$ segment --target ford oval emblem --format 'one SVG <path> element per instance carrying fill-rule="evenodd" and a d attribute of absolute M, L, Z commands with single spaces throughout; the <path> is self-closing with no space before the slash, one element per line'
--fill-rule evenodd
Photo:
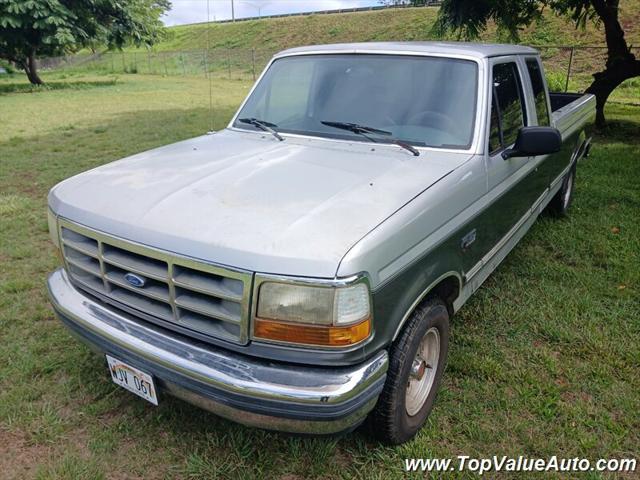
<path fill-rule="evenodd" d="M 140 276 L 130 272 L 124 275 L 124 279 L 132 286 L 138 288 L 140 288 L 144 287 L 146 283 L 146 279 Z"/>

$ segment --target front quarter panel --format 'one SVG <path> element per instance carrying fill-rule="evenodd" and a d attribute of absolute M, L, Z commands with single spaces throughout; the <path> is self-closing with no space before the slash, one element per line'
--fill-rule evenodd
<path fill-rule="evenodd" d="M 470 269 L 482 257 L 482 249 L 473 244 L 482 244 L 481 239 L 477 239 L 463 249 L 461 240 L 475 229 L 473 222 L 480 210 L 479 201 L 486 192 L 486 177 L 482 155 L 473 155 L 467 161 L 431 186 L 426 185 L 424 191 L 356 244 L 345 256 L 341 262 L 337 274 L 340 278 L 354 272 L 366 271 L 370 276 L 373 293 L 375 338 L 367 347 L 374 350 L 390 343 L 398 327 L 416 301 L 431 284 L 449 274 L 460 280 L 466 270 Z"/>

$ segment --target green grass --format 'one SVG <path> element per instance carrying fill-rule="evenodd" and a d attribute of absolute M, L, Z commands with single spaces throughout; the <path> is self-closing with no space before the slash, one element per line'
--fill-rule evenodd
<path fill-rule="evenodd" d="M 42 85 L 33 85 L 24 81 L 8 81 L 0 82 L 0 95 L 11 93 L 32 93 L 52 90 L 71 89 L 75 90 L 82 89 L 90 89 L 102 86 L 113 86 L 117 84 L 118 79 L 116 75 L 107 80 L 102 79 L 89 81 L 85 80 L 72 82 L 59 81 L 63 75 L 57 75 L 58 79 L 53 79 L 49 81 Z M 17 76 L 13 76 L 11 80 L 17 80 Z"/>
<path fill-rule="evenodd" d="M 591 158 L 579 164 L 577 191 L 570 218 L 561 221 L 544 217 L 453 320 L 449 363 L 434 412 L 415 440 L 398 448 L 381 446 L 359 431 L 342 438 L 299 438 L 237 426 L 182 402 L 166 398 L 157 409 L 112 384 L 101 360 L 70 336 L 48 307 L 44 284 L 46 275 L 60 264 L 46 233 L 46 193 L 55 183 L 71 175 L 133 153 L 203 133 L 209 128 L 208 83 L 202 78 L 127 75 L 110 85 L 87 86 L 101 77 L 67 77 L 68 88 L 21 93 L 0 82 L 7 93 L 0 95 L 0 358 L 0 476 L 4 478 L 178 478 L 199 479 L 222 478 L 402 478 L 405 457 L 519 455 L 599 458 L 637 456 L 640 448 L 640 189 L 638 184 L 640 108 L 614 103 L 607 110 L 611 126 L 595 139 Z M 222 127 L 250 86 L 247 82 L 217 80 L 214 85 L 217 129 Z M 83 82 L 83 88 L 73 88 L 74 82 Z"/>

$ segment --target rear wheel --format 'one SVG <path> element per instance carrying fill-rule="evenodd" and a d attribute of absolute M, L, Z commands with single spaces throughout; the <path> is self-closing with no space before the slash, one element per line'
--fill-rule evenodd
<path fill-rule="evenodd" d="M 414 311 L 400 335 L 390 349 L 390 359 L 386 382 L 377 404 L 369 419 L 371 429 L 377 438 L 388 444 L 399 444 L 410 440 L 424 424 L 433 407 L 446 362 L 449 334 L 449 315 L 445 303 L 438 298 L 432 298 L 425 302 Z"/>
<path fill-rule="evenodd" d="M 550 202 L 547 208 L 552 215 L 558 217 L 564 217 L 568 215 L 568 210 L 572 202 L 575 184 L 576 171 L 576 167 L 575 163 L 563 179 L 562 186 Z"/>

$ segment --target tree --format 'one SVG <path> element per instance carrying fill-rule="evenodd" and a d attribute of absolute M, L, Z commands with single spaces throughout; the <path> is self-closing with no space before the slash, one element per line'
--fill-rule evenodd
<path fill-rule="evenodd" d="M 94 47 L 97 43 L 111 48 L 121 48 L 128 42 L 138 45 L 154 43 L 162 33 L 163 27 L 159 17 L 171 6 L 169 0 L 0 0 L 0 57 L 10 61 L 23 70 L 32 84 L 43 84 L 38 74 L 36 57 L 40 55 L 52 56 L 73 53 L 85 47 Z"/>
<path fill-rule="evenodd" d="M 605 69 L 593 74 L 593 82 L 585 92 L 595 94 L 597 111 L 596 124 L 601 127 L 605 124 L 604 107 L 609 96 L 623 81 L 640 75 L 640 62 L 631 52 L 624 37 L 624 31 L 618 19 L 619 0 L 443 0 L 435 30 L 440 34 L 450 31 L 456 32 L 467 38 L 476 38 L 486 27 L 488 21 L 492 20 L 514 40 L 518 41 L 518 30 L 541 17 L 544 8 L 548 8 L 558 14 L 569 17 L 579 27 L 585 28 L 587 22 L 592 21 L 604 27 L 604 31 L 607 48 L 607 57 Z"/>

